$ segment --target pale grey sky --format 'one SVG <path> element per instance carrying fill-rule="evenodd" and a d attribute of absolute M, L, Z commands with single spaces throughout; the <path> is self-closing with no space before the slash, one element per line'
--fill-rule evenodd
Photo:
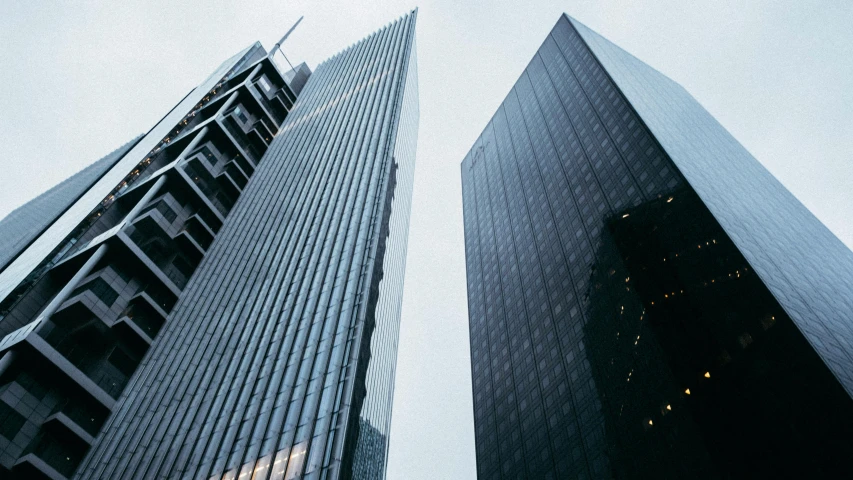
<path fill-rule="evenodd" d="M 417 5 L 421 120 L 388 474 L 390 479 L 462 479 L 475 477 L 459 163 L 562 12 L 568 13 L 685 86 L 726 128 L 849 246 L 853 244 L 853 36 L 853 2 L 838 0 L 685 2 L 681 0 L 642 1 L 600 0 L 521 2 L 505 0 L 473 1 L 444 0 L 355 2 L 339 0 L 176 2 L 172 1 L 116 2 L 0 2 L 0 217 L 151 126 L 220 62 L 257 39 L 269 48 L 300 14 L 307 17 L 284 47 L 289 59 L 316 64 Z"/>

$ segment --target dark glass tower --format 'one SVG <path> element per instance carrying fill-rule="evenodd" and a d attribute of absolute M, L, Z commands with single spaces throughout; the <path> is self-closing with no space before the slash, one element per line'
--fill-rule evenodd
<path fill-rule="evenodd" d="M 287 72 L 257 43 L 229 60 L 186 98 L 68 207 L 0 273 L 0 423 L 0 474 L 29 478 L 214 478 L 219 479 L 384 478 L 418 120 L 417 74 L 414 39 L 415 11 L 323 63 L 313 73 L 303 64 Z"/>
<path fill-rule="evenodd" d="M 462 173 L 477 461 L 479 478 L 850 478 L 853 422 L 853 255 L 680 86 L 567 16 L 562 16 L 462 163 Z"/>

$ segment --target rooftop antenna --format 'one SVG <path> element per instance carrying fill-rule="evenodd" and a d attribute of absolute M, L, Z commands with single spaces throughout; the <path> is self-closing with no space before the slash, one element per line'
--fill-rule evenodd
<path fill-rule="evenodd" d="M 295 29 L 299 24 L 303 20 L 304 16 L 300 16 L 300 17 L 296 22 L 281 38 L 274 46 L 270 51 L 268 56 L 271 60 L 273 55 L 277 51 L 279 51 L 293 70 L 294 68 L 289 60 L 283 52 L 280 47 L 281 45 Z"/>

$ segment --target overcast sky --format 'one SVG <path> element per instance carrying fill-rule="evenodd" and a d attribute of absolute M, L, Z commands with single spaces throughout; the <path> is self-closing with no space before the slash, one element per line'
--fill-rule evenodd
<path fill-rule="evenodd" d="M 475 474 L 459 163 L 560 15 L 567 12 L 686 87 L 750 151 L 849 246 L 853 244 L 853 1 L 717 1 L 713 2 L 598 0 L 550 2 L 424 0 L 419 4 L 418 45 L 421 120 L 388 474 L 390 479 L 474 478 Z M 150 127 L 223 60 L 258 39 L 268 48 L 301 14 L 307 17 L 283 48 L 291 61 L 307 61 L 311 67 L 417 5 L 406 1 L 305 1 L 165 2 L 27 2 L 0 0 L 0 217 Z"/>

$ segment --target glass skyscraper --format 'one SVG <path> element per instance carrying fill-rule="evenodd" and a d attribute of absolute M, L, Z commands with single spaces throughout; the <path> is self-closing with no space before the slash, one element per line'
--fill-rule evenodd
<path fill-rule="evenodd" d="M 482 478 L 852 478 L 853 438 L 853 254 L 767 171 L 680 86 L 565 14 L 561 17 L 461 164 L 478 477 Z"/>
<path fill-rule="evenodd" d="M 200 478 L 209 479 L 384 478 L 419 114 L 414 11 L 319 65 L 313 74 L 304 63 L 288 71 L 257 43 L 231 58 L 169 112 L 152 130 L 0 221 L 0 230 L 11 246 L 0 269 L 0 475 L 21 478 Z"/>

